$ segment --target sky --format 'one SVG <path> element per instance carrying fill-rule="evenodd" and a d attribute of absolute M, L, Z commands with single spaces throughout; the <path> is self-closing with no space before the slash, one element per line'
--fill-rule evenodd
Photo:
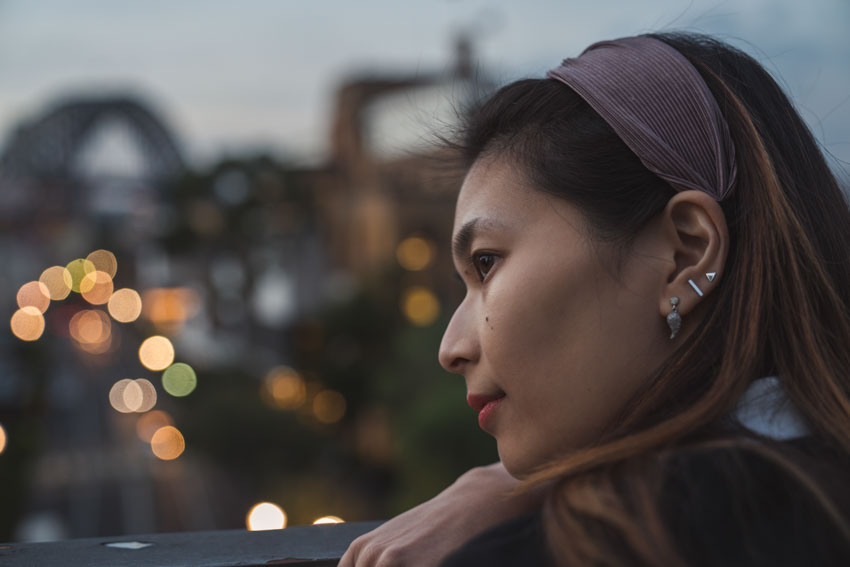
<path fill-rule="evenodd" d="M 394 74 L 447 72 L 453 64 L 453 40 L 461 30 L 471 36 L 479 69 L 501 84 L 522 77 L 539 77 L 566 57 L 578 55 L 584 47 L 599 40 L 652 31 L 679 29 L 713 34 L 753 54 L 781 82 L 835 164 L 850 170 L 850 2 L 846 0 L 646 0 L 636 1 L 476 0 L 261 0 L 219 1 L 183 0 L 131 2 L 124 0 L 0 0 L 0 145 L 19 121 L 37 116 L 57 100 L 70 94 L 106 95 L 129 92 L 141 95 L 166 119 L 196 166 L 224 157 L 265 151 L 307 162 L 320 162 L 327 152 L 335 89 L 348 79 L 367 73 Z"/>

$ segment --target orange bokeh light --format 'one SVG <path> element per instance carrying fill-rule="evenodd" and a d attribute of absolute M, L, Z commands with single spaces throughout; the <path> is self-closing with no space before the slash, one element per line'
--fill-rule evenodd
<path fill-rule="evenodd" d="M 111 316 L 117 321 L 123 323 L 128 323 L 136 320 L 139 316 L 142 310 L 142 301 L 140 295 L 135 290 L 128 288 L 122 288 L 113 293 L 108 302 L 108 310 Z"/>
<path fill-rule="evenodd" d="M 405 291 L 402 300 L 402 310 L 407 318 L 416 326 L 427 326 L 432 324 L 438 317 L 440 313 L 440 304 L 435 294 L 427 288 L 420 286 L 413 286 Z"/>
<path fill-rule="evenodd" d="M 246 524 L 249 531 L 257 531 L 283 529 L 287 526 L 287 516 L 284 510 L 278 505 L 268 502 L 262 502 L 252 507 L 246 518 Z"/>
<path fill-rule="evenodd" d="M 99 271 L 94 271 L 85 275 L 80 285 L 80 292 L 85 300 L 94 305 L 101 305 L 107 303 L 112 295 L 113 289 L 113 282 L 111 276 L 105 272 Z"/>
<path fill-rule="evenodd" d="M 22 285 L 17 294 L 17 303 L 20 308 L 31 306 L 37 308 L 42 314 L 46 311 L 50 303 L 50 293 L 48 287 L 40 281 L 32 281 Z"/>
<path fill-rule="evenodd" d="M 43 315 L 36 307 L 30 306 L 26 306 L 16 311 L 12 316 L 10 322 L 10 326 L 13 333 L 17 338 L 26 341 L 36 341 L 42 334 L 45 327 L 45 323 Z"/>
<path fill-rule="evenodd" d="M 173 420 L 169 414 L 161 410 L 155 410 L 142 414 L 136 424 L 136 431 L 139 439 L 147 443 L 151 442 L 156 431 L 166 426 L 174 425 Z"/>
<path fill-rule="evenodd" d="M 317 519 L 313 522 L 313 525 L 323 525 L 344 523 L 343 519 L 337 516 L 328 515 L 330 516 L 324 516 Z"/>
<path fill-rule="evenodd" d="M 305 403 L 307 396 L 307 389 L 303 378 L 292 368 L 285 366 L 281 366 L 271 369 L 267 374 L 263 386 L 264 390 L 263 395 L 265 400 L 274 407 L 285 410 L 294 410 L 299 408 Z"/>
<path fill-rule="evenodd" d="M 164 426 L 157 430 L 152 437 L 151 442 L 151 448 L 155 456 L 163 460 L 173 460 L 179 457 L 185 449 L 185 441 L 180 431 L 172 426 Z"/>
<path fill-rule="evenodd" d="M 172 331 L 180 328 L 186 320 L 196 315 L 200 307 L 200 299 L 196 291 L 190 288 L 156 288 L 147 290 L 142 294 L 143 316 L 159 328 Z"/>
<path fill-rule="evenodd" d="M 82 344 L 99 344 L 108 340 L 111 335 L 111 323 L 105 313 L 99 310 L 90 309 L 86 309 L 78 312 L 72 317 L 69 323 L 69 330 L 72 337 L 78 342 Z"/>
<path fill-rule="evenodd" d="M 139 357 L 142 364 L 150 370 L 156 371 L 163 370 L 173 363 L 175 355 L 175 350 L 170 340 L 165 337 L 159 335 L 150 337 L 143 342 L 139 349 Z"/>
<path fill-rule="evenodd" d="M 337 422 L 345 415 L 346 409 L 346 402 L 343 396 L 338 392 L 331 390 L 323 390 L 317 394 L 313 400 L 313 410 L 316 417 L 319 421 L 329 424 Z"/>
<path fill-rule="evenodd" d="M 59 301 L 64 299 L 70 294 L 73 282 L 71 274 L 65 267 L 59 266 L 53 266 L 43 271 L 39 279 L 39 281 L 47 287 L 49 298 L 55 301 Z"/>

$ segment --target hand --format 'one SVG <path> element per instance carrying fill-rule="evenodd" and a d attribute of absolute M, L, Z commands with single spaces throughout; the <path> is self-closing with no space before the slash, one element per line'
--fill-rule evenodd
<path fill-rule="evenodd" d="M 435 567 L 449 554 L 474 536 L 499 523 L 517 515 L 528 512 L 542 504 L 541 490 L 521 495 L 510 494 L 518 482 L 498 463 L 487 466 L 475 468 L 465 473 L 449 487 L 432 499 L 394 518 L 372 531 L 355 539 L 339 562 L 338 567 Z"/>

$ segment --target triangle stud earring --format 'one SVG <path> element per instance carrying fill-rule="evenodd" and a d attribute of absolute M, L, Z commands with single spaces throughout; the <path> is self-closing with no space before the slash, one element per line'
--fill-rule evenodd
<path fill-rule="evenodd" d="M 709 272 L 705 274 L 709 282 L 713 282 L 716 276 L 716 272 Z"/>

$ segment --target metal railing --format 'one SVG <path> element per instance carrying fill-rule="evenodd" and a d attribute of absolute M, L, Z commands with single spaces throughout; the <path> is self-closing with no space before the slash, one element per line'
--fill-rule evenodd
<path fill-rule="evenodd" d="M 141 535 L 66 540 L 42 543 L 0 543 L 0 565 L 7 567 L 47 567 L 60 566 L 111 567 L 122 565 L 145 567 L 245 567 L 276 565 L 324 567 L 335 566 L 352 540 L 378 526 L 381 522 L 361 522 L 327 525 L 297 526 L 281 530 L 261 531 L 232 530 Z"/>

